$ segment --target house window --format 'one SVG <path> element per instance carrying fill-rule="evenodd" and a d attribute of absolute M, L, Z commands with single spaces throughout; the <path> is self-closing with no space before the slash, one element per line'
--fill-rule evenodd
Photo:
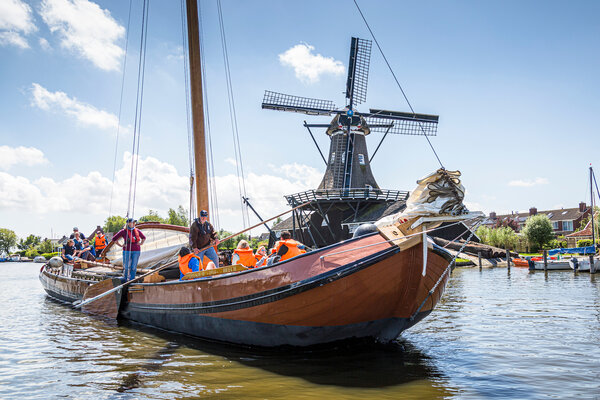
<path fill-rule="evenodd" d="M 573 231 L 573 221 L 563 221 L 562 226 L 563 224 L 563 231 Z"/>
<path fill-rule="evenodd" d="M 358 158 L 360 166 L 361 165 L 365 165 L 365 158 L 363 154 L 358 154 Z"/>
<path fill-rule="evenodd" d="M 557 221 L 553 221 L 552 224 L 553 230 L 557 230 L 559 229 L 558 227 L 558 223 Z"/>

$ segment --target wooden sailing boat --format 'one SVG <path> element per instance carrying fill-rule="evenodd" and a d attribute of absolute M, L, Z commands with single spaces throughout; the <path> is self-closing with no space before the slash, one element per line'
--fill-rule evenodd
<path fill-rule="evenodd" d="M 377 226 L 358 230 L 354 237 L 270 266 L 188 280 L 174 280 L 158 283 L 136 283 L 125 286 L 110 278 L 99 283 L 73 278 L 66 278 L 48 265 L 41 270 L 40 279 L 49 295 L 70 301 L 85 297 L 88 310 L 202 338 L 245 345 L 268 346 L 308 346 L 355 338 L 371 338 L 383 342 L 393 341 L 403 331 L 431 313 L 443 294 L 453 260 L 451 254 L 428 239 L 427 232 L 443 222 L 468 218 L 461 201 L 464 194 L 456 173 L 440 170 L 422 181 L 413 195 L 415 201 L 407 217 L 391 216 Z M 196 0 L 187 0 L 187 11 L 196 165 L 196 186 L 197 210 L 208 209 L 208 194 L 203 129 L 202 89 L 198 37 L 198 14 Z M 445 213 L 432 216 L 418 214 L 418 208 L 425 203 L 438 206 Z M 105 301 L 87 303 L 98 298 Z"/>

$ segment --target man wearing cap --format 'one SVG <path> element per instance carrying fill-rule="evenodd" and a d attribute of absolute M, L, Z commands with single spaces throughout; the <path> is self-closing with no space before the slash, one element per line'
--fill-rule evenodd
<path fill-rule="evenodd" d="M 122 281 L 126 282 L 135 278 L 136 275 L 137 265 L 140 255 L 141 249 L 141 245 L 143 245 L 146 239 L 143 233 L 134 226 L 136 222 L 133 218 L 129 218 L 127 221 L 126 227 L 115 234 L 107 248 L 114 242 L 118 245 L 123 248 L 123 276 Z M 124 241 L 123 246 L 117 241 L 122 238 Z M 105 251 L 103 251 L 102 255 L 103 257 Z"/>
<path fill-rule="evenodd" d="M 78 233 L 79 233 L 79 237 L 81 240 L 86 239 L 85 235 L 79 231 L 77 227 L 75 227 L 73 228 L 73 232 L 70 236 L 70 239 L 75 239 L 75 234 Z"/>
<path fill-rule="evenodd" d="M 218 268 L 219 264 L 219 259 L 214 247 L 211 247 L 203 251 L 200 250 L 210 245 L 218 245 L 219 243 L 214 228 L 210 222 L 208 222 L 208 212 L 205 210 L 200 210 L 200 218 L 195 219 L 190 228 L 190 243 L 194 253 L 202 260 L 205 254 Z"/>

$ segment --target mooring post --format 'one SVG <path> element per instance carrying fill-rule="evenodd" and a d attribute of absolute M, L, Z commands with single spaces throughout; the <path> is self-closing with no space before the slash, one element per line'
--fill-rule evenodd
<path fill-rule="evenodd" d="M 478 254 L 478 260 L 479 268 L 481 271 L 482 267 L 482 263 L 481 252 L 476 253 Z"/>
<path fill-rule="evenodd" d="M 548 265 L 548 254 L 546 249 L 545 251 L 544 249 L 543 254 L 544 270 L 547 271 Z"/>
<path fill-rule="evenodd" d="M 590 274 L 594 274 L 596 272 L 595 269 L 594 260 L 594 256 L 593 254 L 589 256 L 590 268 Z"/>
<path fill-rule="evenodd" d="M 508 246 L 505 247 L 505 252 L 507 264 L 507 268 L 510 269 L 511 265 L 511 262 L 510 253 L 508 249 Z"/>

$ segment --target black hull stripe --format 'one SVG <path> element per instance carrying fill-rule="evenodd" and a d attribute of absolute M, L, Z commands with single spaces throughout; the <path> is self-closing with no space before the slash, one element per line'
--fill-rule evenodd
<path fill-rule="evenodd" d="M 369 267 L 399 252 L 399 248 L 395 246 L 362 259 L 308 279 L 250 295 L 210 302 L 181 304 L 142 304 L 129 302 L 127 308 L 131 310 L 170 310 L 185 313 L 206 314 L 238 310 L 281 300 L 332 282 L 343 278 Z"/>

